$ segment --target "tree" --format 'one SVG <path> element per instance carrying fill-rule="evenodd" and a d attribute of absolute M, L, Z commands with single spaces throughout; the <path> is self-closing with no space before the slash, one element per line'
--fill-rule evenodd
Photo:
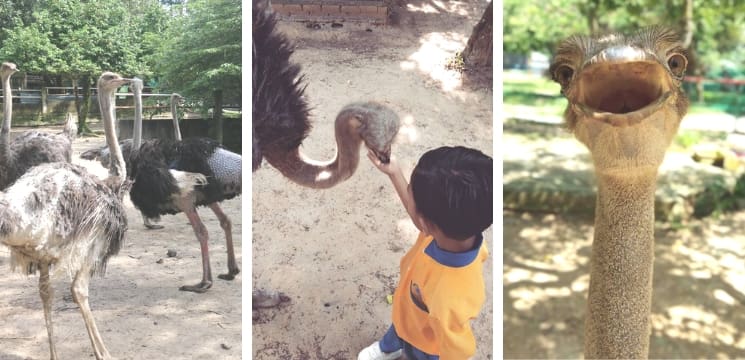
<path fill-rule="evenodd" d="M 175 21 L 169 31 L 170 35 L 155 69 L 161 74 L 164 86 L 202 103 L 204 109 L 212 108 L 213 117 L 217 140 L 222 142 L 222 108 L 224 103 L 241 104 L 241 2 L 237 0 L 194 0 L 187 2 L 186 14 Z"/>
<path fill-rule="evenodd" d="M 474 28 L 465 48 L 463 52 L 463 58 L 465 63 L 469 66 L 474 66 L 478 67 L 487 66 L 491 66 L 493 59 L 493 36 L 492 23 L 493 9 L 492 2 L 490 2 L 480 20 Z"/>
<path fill-rule="evenodd" d="M 90 132 L 86 122 L 90 100 L 90 89 L 94 80 L 102 71 L 109 70 L 129 74 L 145 74 L 149 72 L 149 65 L 142 60 L 150 49 L 141 45 L 146 29 L 152 28 L 154 19 L 165 19 L 164 11 L 156 0 L 131 0 L 127 1 L 109 0 L 92 1 L 76 0 L 51 0 L 38 3 L 28 23 L 20 23 L 6 31 L 7 37 L 0 52 L 0 58 L 13 59 L 26 72 L 47 75 L 61 75 L 73 81 L 79 122 L 78 126 L 80 134 Z M 78 83 L 83 88 L 82 99 L 77 92 Z M 159 17 L 159 11 L 164 14 Z"/>

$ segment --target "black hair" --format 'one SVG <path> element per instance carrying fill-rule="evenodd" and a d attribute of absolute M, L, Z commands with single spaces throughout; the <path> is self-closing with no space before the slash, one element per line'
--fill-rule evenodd
<path fill-rule="evenodd" d="M 420 214 L 435 225 L 446 235 L 454 239 L 463 240 L 482 232 L 493 223 L 493 162 L 492 158 L 475 149 L 458 146 L 456 147 L 442 147 L 426 152 L 419 160 L 411 176 L 411 188 L 415 204 Z"/>

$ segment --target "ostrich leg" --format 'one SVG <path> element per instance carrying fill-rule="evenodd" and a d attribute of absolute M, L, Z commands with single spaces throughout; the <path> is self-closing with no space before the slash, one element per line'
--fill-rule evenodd
<path fill-rule="evenodd" d="M 221 227 L 225 231 L 228 261 L 228 273 L 218 275 L 218 278 L 225 280 L 233 280 L 240 271 L 237 265 L 235 258 L 232 236 L 232 226 L 231 222 L 224 212 L 223 212 L 218 203 L 213 203 L 208 205 L 210 208 L 219 219 Z"/>
<path fill-rule="evenodd" d="M 180 290 L 185 291 L 189 291 L 199 293 L 205 293 L 212 285 L 212 278 L 209 257 L 208 243 L 209 237 L 207 229 L 201 220 L 192 202 L 189 207 L 183 210 L 187 217 L 193 229 L 196 236 L 200 243 L 203 267 L 203 277 L 201 282 L 193 286 L 185 285 L 180 287 Z"/>
<path fill-rule="evenodd" d="M 98 330 L 89 305 L 88 299 L 89 295 L 90 270 L 89 266 L 85 266 L 76 273 L 71 289 L 74 300 L 79 307 L 83 317 L 86 327 L 94 352 L 96 359 L 111 359 L 111 356 L 105 346 L 101 336 Z"/>
<path fill-rule="evenodd" d="M 39 263 L 40 272 L 39 285 L 40 296 L 42 300 L 46 326 L 48 334 L 49 347 L 50 351 L 50 359 L 54 360 L 58 358 L 53 338 L 53 325 L 51 309 L 51 301 L 53 297 L 53 289 L 50 285 L 49 269 L 49 265 L 45 263 Z"/>

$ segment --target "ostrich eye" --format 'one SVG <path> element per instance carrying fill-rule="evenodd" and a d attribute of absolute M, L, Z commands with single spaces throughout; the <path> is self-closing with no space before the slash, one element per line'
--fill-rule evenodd
<path fill-rule="evenodd" d="M 686 70 L 687 64 L 687 60 L 682 54 L 675 53 L 669 57 L 667 62 L 671 72 L 678 77 L 682 77 Z"/>
<path fill-rule="evenodd" d="M 556 81 L 563 87 L 567 86 L 571 80 L 574 74 L 574 70 L 567 65 L 560 65 L 554 70 L 553 75 L 554 80 Z"/>

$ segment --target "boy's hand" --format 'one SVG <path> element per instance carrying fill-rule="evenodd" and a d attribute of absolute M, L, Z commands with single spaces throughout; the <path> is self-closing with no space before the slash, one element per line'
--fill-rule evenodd
<path fill-rule="evenodd" d="M 370 150 L 368 150 L 368 157 L 377 168 L 382 172 L 390 176 L 394 174 L 400 170 L 397 163 L 393 157 L 391 156 L 389 163 L 384 163 Z"/>

